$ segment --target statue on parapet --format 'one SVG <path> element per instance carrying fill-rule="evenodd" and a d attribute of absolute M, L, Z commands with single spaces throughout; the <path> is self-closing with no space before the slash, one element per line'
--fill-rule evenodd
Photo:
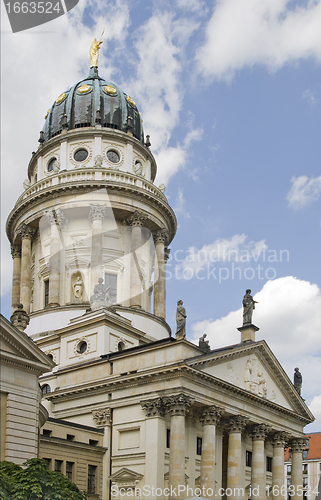
<path fill-rule="evenodd" d="M 302 375 L 300 372 L 298 367 L 296 367 L 294 373 L 294 381 L 293 383 L 296 390 L 299 395 L 301 395 L 302 381 Z"/>
<path fill-rule="evenodd" d="M 211 348 L 210 349 L 209 341 L 207 340 L 205 340 L 207 336 L 206 332 L 204 335 L 199 338 L 199 348 L 205 352 L 210 352 Z"/>
<path fill-rule="evenodd" d="M 252 319 L 253 311 L 255 308 L 255 304 L 259 302 L 254 301 L 254 300 L 251 294 L 251 289 L 247 289 L 245 294 L 243 298 L 243 326 L 252 324 Z"/>
<path fill-rule="evenodd" d="M 176 319 L 177 327 L 176 334 L 176 338 L 177 340 L 181 340 L 186 338 L 186 317 L 187 317 L 185 308 L 183 306 L 183 301 L 179 300 L 177 303 Z"/>
<path fill-rule="evenodd" d="M 107 286 L 103 284 L 103 278 L 99 278 L 98 280 L 98 284 L 95 285 L 93 294 L 90 298 L 90 305 L 92 310 L 97 309 L 101 307 L 108 307 L 111 305 L 110 296 L 110 286 Z"/>

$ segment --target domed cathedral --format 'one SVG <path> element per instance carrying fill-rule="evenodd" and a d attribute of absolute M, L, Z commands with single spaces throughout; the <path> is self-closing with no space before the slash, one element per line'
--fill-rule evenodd
<path fill-rule="evenodd" d="M 302 480 L 302 451 L 307 445 L 303 430 L 314 418 L 301 395 L 301 386 L 291 382 L 264 340 L 256 341 L 257 327 L 252 323 L 253 301 L 250 289 L 246 292 L 239 344 L 212 350 L 203 335 L 198 346 L 188 341 L 185 334 L 186 313 L 182 301 L 178 300 L 176 336 L 166 322 L 166 261 L 176 230 L 176 218 L 164 194 L 164 186 L 154 185 L 157 169 L 148 136 L 144 137 L 142 121 L 134 101 L 114 84 L 99 76 L 95 57 L 88 76 L 58 96 L 46 116 L 37 151 L 32 154 L 23 191 L 7 220 L 7 230 L 13 256 L 12 324 L 27 333 L 50 359 L 50 371 L 41 375 L 42 402 L 49 416 L 41 431 L 39 456 L 47 461 L 49 468 L 63 473 L 93 500 L 109 500 L 113 498 L 185 499 L 197 496 L 241 500 L 270 498 L 281 500 L 285 496 L 284 447 L 292 446 L 292 482 L 295 500 L 303 499 Z"/>

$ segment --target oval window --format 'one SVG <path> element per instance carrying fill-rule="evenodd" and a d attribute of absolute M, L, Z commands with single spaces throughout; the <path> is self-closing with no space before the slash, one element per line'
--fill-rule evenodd
<path fill-rule="evenodd" d="M 82 148 L 75 151 L 74 156 L 75 161 L 80 162 L 82 162 L 86 160 L 88 156 L 88 151 L 86 149 Z"/>
<path fill-rule="evenodd" d="M 56 162 L 57 158 L 53 157 L 55 158 L 52 158 L 49 162 L 47 166 L 47 171 L 49 172 L 53 171 L 53 167 L 55 162 Z"/>
<path fill-rule="evenodd" d="M 87 342 L 83 341 L 82 341 L 78 344 L 77 348 L 77 352 L 80 354 L 84 354 L 87 349 Z"/>
<path fill-rule="evenodd" d="M 108 150 L 107 153 L 107 159 L 113 163 L 118 163 L 120 161 L 120 157 L 117 151 L 113 150 Z"/>

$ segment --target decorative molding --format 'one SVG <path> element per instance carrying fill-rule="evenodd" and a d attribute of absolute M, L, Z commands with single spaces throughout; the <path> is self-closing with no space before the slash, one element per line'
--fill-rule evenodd
<path fill-rule="evenodd" d="M 219 422 L 223 413 L 224 413 L 224 409 L 215 405 L 210 406 L 204 409 L 203 410 L 200 416 L 200 421 L 201 421 L 203 425 L 217 425 Z"/>
<path fill-rule="evenodd" d="M 245 427 L 248 422 L 249 419 L 247 417 L 240 415 L 235 415 L 237 416 L 230 417 L 228 421 L 228 433 L 241 433 L 244 431 Z"/>
<path fill-rule="evenodd" d="M 308 445 L 309 440 L 306 438 L 296 438 L 291 440 L 290 445 L 292 453 L 302 453 L 303 449 L 307 447 Z"/>
<path fill-rule="evenodd" d="M 188 411 L 191 404 L 192 404 L 193 400 L 192 398 L 182 393 L 166 397 L 164 397 L 163 400 L 167 412 L 172 416 L 185 416 Z"/>
<path fill-rule="evenodd" d="M 252 437 L 253 441 L 256 440 L 262 440 L 264 441 L 266 437 L 269 433 L 272 427 L 266 424 L 257 424 L 253 426 L 252 431 Z"/>
<path fill-rule="evenodd" d="M 288 433 L 281 431 L 277 432 L 275 432 L 272 436 L 272 442 L 274 447 L 282 447 L 284 448 L 290 438 L 290 435 Z"/>
<path fill-rule="evenodd" d="M 17 234 L 21 237 L 22 241 L 23 239 L 27 239 L 32 240 L 34 235 L 36 231 L 36 229 L 29 226 L 23 223 L 18 227 L 17 232 Z"/>
<path fill-rule="evenodd" d="M 156 399 L 151 399 L 143 401 L 141 401 L 141 404 L 142 408 L 145 412 L 147 418 L 160 417 L 164 417 L 165 415 L 165 406 L 163 401 L 162 398 L 154 398 Z"/>
<path fill-rule="evenodd" d="M 19 245 L 11 245 L 11 254 L 13 259 L 17 258 L 21 258 L 21 246 Z"/>
<path fill-rule="evenodd" d="M 92 414 L 94 421 L 95 419 L 96 426 L 105 426 L 110 424 L 111 422 L 111 409 L 109 408 L 100 408 L 102 409 L 94 410 L 93 409 Z"/>
<path fill-rule="evenodd" d="M 79 357 L 81 358 L 90 352 L 90 339 L 87 337 L 85 336 L 74 340 L 74 354 Z M 87 346 L 86 350 L 82 353 L 78 352 L 77 348 L 78 346 L 81 342 L 86 342 Z"/>
<path fill-rule="evenodd" d="M 95 205 L 91 204 L 90 207 L 89 214 L 89 218 L 92 223 L 95 220 L 103 220 L 105 216 L 106 212 L 106 207 L 102 205 Z"/>
<path fill-rule="evenodd" d="M 70 150 L 70 156 L 69 154 L 70 162 L 77 168 L 79 168 L 83 167 L 91 160 L 92 156 L 92 149 L 88 143 L 85 143 L 81 142 L 83 143 L 78 143 L 73 145 Z M 86 159 L 85 160 L 81 162 L 77 162 L 74 158 L 74 153 L 79 149 L 85 149 L 88 151 L 88 155 Z"/>
<path fill-rule="evenodd" d="M 163 228 L 155 232 L 153 235 L 154 240 L 155 244 L 159 243 L 163 243 L 164 244 L 168 242 L 168 232 L 167 230 Z"/>
<path fill-rule="evenodd" d="M 123 166 L 124 162 L 124 151 L 122 147 L 121 148 L 119 144 L 112 142 L 114 143 L 108 143 L 104 146 L 103 151 L 103 157 L 105 162 L 106 160 L 108 168 L 112 169 L 119 170 L 119 168 Z M 107 154 L 108 150 L 114 150 L 119 154 L 120 160 L 117 164 L 112 162 L 108 159 Z"/>
<path fill-rule="evenodd" d="M 134 227 L 141 227 L 144 225 L 145 221 L 148 218 L 143 213 L 137 210 L 136 211 L 126 218 L 124 222 L 128 225 Z"/>

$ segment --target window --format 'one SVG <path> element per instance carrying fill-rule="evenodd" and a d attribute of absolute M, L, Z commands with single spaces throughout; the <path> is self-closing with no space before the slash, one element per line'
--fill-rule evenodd
<path fill-rule="evenodd" d="M 69 441 L 74 441 L 75 436 L 70 434 L 67 434 L 66 439 Z"/>
<path fill-rule="evenodd" d="M 124 350 L 126 346 L 125 347 L 124 341 L 123 343 L 122 341 L 118 343 L 118 351 L 120 352 Z"/>
<path fill-rule="evenodd" d="M 291 485 L 291 479 L 289 476 L 287 479 L 287 487 L 288 489 Z"/>
<path fill-rule="evenodd" d="M 197 446 L 196 453 L 197 455 L 201 455 L 202 451 L 202 438 L 198 437 L 197 438 Z"/>
<path fill-rule="evenodd" d="M 45 384 L 41 387 L 42 395 L 43 395 L 47 394 L 51 392 L 51 388 L 50 388 L 49 384 Z"/>
<path fill-rule="evenodd" d="M 291 475 L 291 465 L 287 465 L 287 475 Z"/>
<path fill-rule="evenodd" d="M 45 307 L 48 306 L 49 302 L 49 280 L 45 280 L 47 281 L 44 281 L 44 305 Z"/>
<path fill-rule="evenodd" d="M 50 437 L 52 432 L 52 431 L 47 429 L 43 429 L 43 436 Z"/>
<path fill-rule="evenodd" d="M 111 304 L 115 304 L 117 300 L 117 275 L 115 274 L 105 273 L 105 283 L 106 287 L 110 287 L 109 290 L 109 299 L 111 303 Z"/>
<path fill-rule="evenodd" d="M 272 457 L 268 457 L 267 455 L 266 460 L 266 471 L 268 472 L 272 472 Z"/>
<path fill-rule="evenodd" d="M 57 472 L 61 472 L 62 468 L 62 462 L 63 464 L 62 460 L 55 460 L 55 469 L 53 469 Z"/>
<path fill-rule="evenodd" d="M 98 444 L 98 440 L 89 439 L 89 444 L 92 446 L 97 446 Z"/>
<path fill-rule="evenodd" d="M 303 488 L 307 488 L 308 486 L 308 477 L 303 477 Z"/>
<path fill-rule="evenodd" d="M 50 458 L 46 458 L 42 459 L 45 460 L 47 469 L 50 470 L 51 460 Z"/>
<path fill-rule="evenodd" d="M 310 450 L 307 449 L 305 450 L 303 450 L 303 454 L 302 455 L 303 459 L 308 459 L 308 451 Z"/>
<path fill-rule="evenodd" d="M 53 159 L 52 157 L 48 163 L 47 168 L 48 173 L 53 171 L 54 164 L 57 160 L 56 156 L 55 158 L 54 156 Z"/>
<path fill-rule="evenodd" d="M 86 341 L 81 341 L 77 346 L 77 352 L 80 354 L 82 354 L 86 352 L 88 346 Z"/>
<path fill-rule="evenodd" d="M 69 481 L 72 482 L 73 477 L 73 469 L 74 463 L 72 462 L 68 462 L 67 460 L 66 465 L 66 476 Z"/>
<path fill-rule="evenodd" d="M 303 474 L 308 474 L 308 464 L 303 464 L 302 467 Z"/>
<path fill-rule="evenodd" d="M 251 467 L 252 465 L 252 452 L 248 451 L 246 451 L 246 465 L 247 467 Z"/>
<path fill-rule="evenodd" d="M 96 466 L 90 465 L 88 465 L 88 485 L 87 492 L 90 494 L 95 494 L 95 486 L 96 470 Z"/>
<path fill-rule="evenodd" d="M 170 429 L 167 428 L 166 435 L 166 448 L 170 448 Z"/>
<path fill-rule="evenodd" d="M 74 153 L 74 157 L 75 161 L 80 162 L 85 161 L 87 159 L 88 155 L 88 151 L 86 149 L 82 148 L 80 149 L 79 149 Z"/>

